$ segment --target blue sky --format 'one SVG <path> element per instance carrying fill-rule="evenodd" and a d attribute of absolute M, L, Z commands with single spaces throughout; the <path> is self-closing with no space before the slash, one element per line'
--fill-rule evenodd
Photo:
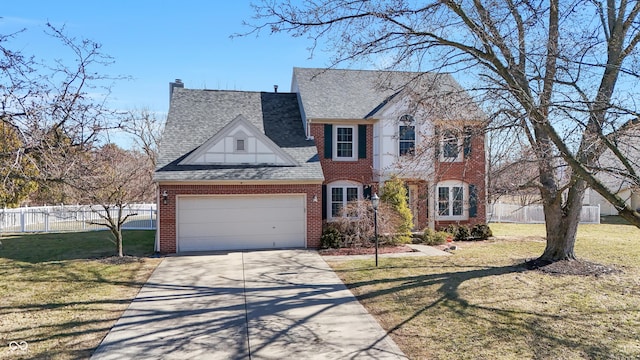
<path fill-rule="evenodd" d="M 231 39 L 230 35 L 249 30 L 241 24 L 253 15 L 249 1 L 136 1 L 36 1 L 4 1 L 0 13 L 0 33 L 5 34 L 25 27 L 28 31 L 20 36 L 17 43 L 22 51 L 42 58 L 67 57 L 63 47 L 42 35 L 48 21 L 57 26 L 65 25 L 67 34 L 74 37 L 91 39 L 101 44 L 103 52 L 113 57 L 116 63 L 103 71 L 108 74 L 132 76 L 132 80 L 119 82 L 113 87 L 111 103 L 119 109 L 146 108 L 164 115 L 168 109 L 168 83 L 177 78 L 182 79 L 187 88 L 230 89 L 235 90 L 272 91 L 275 83 L 281 91 L 289 91 L 292 67 L 322 67 L 328 65 L 329 55 L 318 50 L 310 60 L 309 41 L 304 38 L 293 38 L 286 34 L 271 35 L 263 31 L 258 38 L 254 35 Z"/>

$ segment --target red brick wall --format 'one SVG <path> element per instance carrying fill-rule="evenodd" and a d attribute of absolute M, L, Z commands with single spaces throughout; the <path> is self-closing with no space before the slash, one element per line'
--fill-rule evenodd
<path fill-rule="evenodd" d="M 471 137 L 471 153 L 460 162 L 439 162 L 437 165 L 436 182 L 448 180 L 459 180 L 475 185 L 478 192 L 477 215 L 475 218 L 470 217 L 468 221 L 436 221 L 436 228 L 441 228 L 453 223 L 453 224 L 462 223 L 460 224 L 474 225 L 480 223 L 486 223 L 486 204 L 485 200 L 486 196 L 485 179 L 486 164 L 485 155 L 484 136 L 478 134 Z"/>
<path fill-rule="evenodd" d="M 160 200 L 159 211 L 160 253 L 175 253 L 177 249 L 176 218 L 176 195 L 207 195 L 282 194 L 294 193 L 299 194 L 306 194 L 307 202 L 307 248 L 319 248 L 322 230 L 321 189 L 321 184 L 290 185 L 284 184 L 278 185 L 167 185 L 159 184 L 159 191 L 161 195 L 165 190 L 168 195 L 167 206 Z M 318 198 L 318 202 L 313 202 L 314 195 Z"/>
<path fill-rule="evenodd" d="M 353 161 L 334 161 L 330 158 L 324 158 L 325 141 L 324 136 L 324 124 L 314 124 L 312 123 L 310 127 L 310 134 L 314 137 L 320 160 L 325 179 L 325 184 L 339 180 L 350 180 L 359 182 L 366 185 L 371 184 L 373 175 L 373 128 L 372 124 L 366 124 L 366 158 Z"/>

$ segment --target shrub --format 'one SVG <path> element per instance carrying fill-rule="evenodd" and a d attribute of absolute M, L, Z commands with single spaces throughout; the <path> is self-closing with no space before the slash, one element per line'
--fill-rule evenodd
<path fill-rule="evenodd" d="M 381 203 L 383 202 L 390 205 L 398 214 L 401 221 L 398 223 L 394 233 L 399 234 L 402 242 L 410 242 L 411 232 L 413 225 L 413 216 L 407 202 L 407 191 L 404 182 L 395 176 L 393 176 L 390 180 L 386 181 L 382 189 L 382 192 L 380 196 Z"/>
<path fill-rule="evenodd" d="M 436 232 L 432 229 L 430 228 L 425 228 L 423 232 L 422 237 L 424 243 L 428 243 L 431 239 L 431 238 L 435 233 Z"/>
<path fill-rule="evenodd" d="M 432 238 L 433 245 L 437 245 L 444 244 L 447 242 L 447 238 L 448 238 L 452 235 L 447 232 L 442 231 L 438 231 L 437 233 L 436 231 Z"/>
<path fill-rule="evenodd" d="M 463 241 L 468 239 L 470 236 L 470 230 L 468 226 L 464 225 L 459 225 L 461 226 L 458 226 L 455 233 L 454 234 L 454 239 L 459 241 Z"/>
<path fill-rule="evenodd" d="M 412 239 L 411 235 L 397 234 L 393 234 L 395 235 L 386 235 L 379 239 L 382 240 L 386 244 L 394 246 L 396 245 L 407 244 L 411 243 Z"/>
<path fill-rule="evenodd" d="M 442 229 L 441 230 L 448 233 L 454 238 L 457 233 L 457 226 L 453 224 L 449 224 L 448 226 Z"/>
<path fill-rule="evenodd" d="M 493 236 L 492 232 L 488 225 L 486 224 L 476 224 L 471 230 L 471 237 L 475 239 L 481 240 L 485 240 L 492 236 Z"/>
<path fill-rule="evenodd" d="M 428 228 L 424 230 L 423 236 L 423 240 L 425 244 L 430 245 L 438 245 L 446 243 L 446 239 L 450 236 L 448 233 L 442 231 L 436 232 L 433 230 L 429 228 Z"/>
<path fill-rule="evenodd" d="M 342 246 L 343 237 L 341 233 L 338 229 L 333 226 L 326 226 L 323 231 L 321 238 L 321 242 L 320 246 L 324 249 L 331 248 L 338 248 Z"/>
<path fill-rule="evenodd" d="M 361 201 L 350 201 L 341 211 L 342 216 L 336 219 L 331 224 L 341 235 L 340 247 L 356 247 L 361 246 L 368 247 L 373 245 L 374 237 L 374 212 L 369 201 L 363 200 Z M 397 238 L 393 236 L 396 232 L 398 224 L 401 220 L 397 212 L 393 210 L 389 204 L 381 202 L 379 206 L 377 219 L 378 226 L 379 242 L 382 244 L 387 243 L 394 244 L 404 241 L 410 242 L 410 237 L 404 238 Z"/>

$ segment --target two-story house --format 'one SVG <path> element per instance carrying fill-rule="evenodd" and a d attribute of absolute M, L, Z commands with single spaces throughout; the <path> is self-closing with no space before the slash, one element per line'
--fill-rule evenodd
<path fill-rule="evenodd" d="M 483 114 L 450 75 L 422 74 L 424 73 L 313 69 L 293 68 L 292 92 L 298 95 L 304 125 L 307 132 L 316 142 L 325 179 L 324 186 L 326 190 L 324 216 L 329 221 L 339 214 L 339 208 L 352 199 L 370 196 L 372 188 L 376 189 L 393 175 L 403 178 L 407 185 L 409 205 L 414 216 L 415 228 L 443 227 L 451 223 L 466 223 L 473 224 L 485 222 L 485 153 L 482 126 Z"/>
<path fill-rule="evenodd" d="M 451 76 L 418 73 L 294 68 L 290 93 L 204 90 L 185 89 L 180 81 L 171 84 L 171 102 L 160 151 L 155 178 L 159 186 L 159 222 L 156 248 L 162 253 L 259 248 L 319 247 L 323 224 L 340 216 L 340 210 L 348 201 L 368 198 L 394 174 L 406 181 L 415 228 L 442 227 L 452 223 L 472 224 L 485 222 L 485 154 L 481 112 Z"/>

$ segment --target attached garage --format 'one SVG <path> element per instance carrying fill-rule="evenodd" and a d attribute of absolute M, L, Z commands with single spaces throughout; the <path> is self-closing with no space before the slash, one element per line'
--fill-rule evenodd
<path fill-rule="evenodd" d="M 324 177 L 315 142 L 307 137 L 301 116 L 297 95 L 292 93 L 275 93 L 184 89 L 181 82 L 172 83 L 171 102 L 158 157 L 157 167 L 154 178 L 158 185 L 158 224 L 155 250 L 164 254 L 228 250 L 298 248 L 319 248 L 322 232 L 322 187 Z"/>
<path fill-rule="evenodd" d="M 306 248 L 306 199 L 304 194 L 288 194 L 286 195 L 242 195 L 234 196 L 221 195 L 199 196 L 177 196 L 177 252 L 256 249 L 289 248 Z"/>

